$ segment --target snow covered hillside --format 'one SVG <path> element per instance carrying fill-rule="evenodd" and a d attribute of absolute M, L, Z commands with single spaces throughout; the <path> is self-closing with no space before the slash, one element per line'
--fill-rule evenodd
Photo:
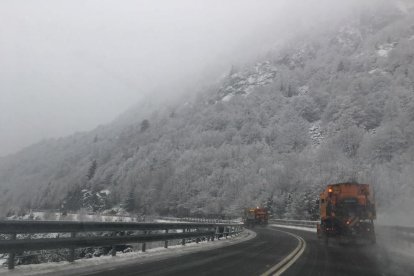
<path fill-rule="evenodd" d="M 14 155 L 0 159 L 0 208 L 4 214 L 13 210 L 36 208 L 76 211 L 83 208 L 101 211 L 117 206 L 133 213 L 144 214 L 178 215 L 237 214 L 246 206 L 266 205 L 279 217 L 302 219 L 314 219 L 316 214 L 314 201 L 324 184 L 342 181 L 357 181 L 371 183 L 375 187 L 379 210 L 383 213 L 409 209 L 413 204 L 405 197 L 413 193 L 414 163 L 414 15 L 412 8 L 388 7 L 362 10 L 353 17 L 325 29 L 321 28 L 311 37 L 296 37 L 280 50 L 262 54 L 260 58 L 242 66 L 234 66 L 219 83 L 207 88 L 194 87 L 198 95 L 183 99 L 166 107 L 139 107 L 121 122 L 99 127 L 92 132 L 78 133 L 65 138 L 50 140 L 34 145 Z"/>

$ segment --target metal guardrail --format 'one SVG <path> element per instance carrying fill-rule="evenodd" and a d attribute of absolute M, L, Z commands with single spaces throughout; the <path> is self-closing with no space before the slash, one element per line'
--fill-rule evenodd
<path fill-rule="evenodd" d="M 34 250 L 45 250 L 65 248 L 70 249 L 68 261 L 73 262 L 75 259 L 75 248 L 112 246 L 111 254 L 115 257 L 116 253 L 115 246 L 127 243 L 142 243 L 142 251 L 145 252 L 147 242 L 165 241 L 164 246 L 167 249 L 169 240 L 181 240 L 182 245 L 185 245 L 186 239 L 195 238 L 197 243 L 203 237 L 212 241 L 216 238 L 225 237 L 239 234 L 243 229 L 242 224 L 230 223 L 136 223 L 106 222 L 79 222 L 57 221 L 0 221 L 0 234 L 10 235 L 8 240 L 0 240 L 0 253 L 8 253 L 8 268 L 13 269 L 15 265 L 15 257 L 17 253 Z M 18 234 L 38 234 L 41 233 L 70 233 L 70 238 L 41 238 L 37 239 L 23 238 L 19 238 Z M 78 234 L 91 233 L 113 232 L 104 236 L 97 236 L 99 235 L 85 237 Z"/>
<path fill-rule="evenodd" d="M 183 223 L 179 222 L 171 223 L 146 223 L 124 222 L 82 222 L 60 221 L 0 221 L 0 233 L 7 234 L 12 234 L 16 233 L 20 234 L 41 233 L 57 233 L 80 232 L 120 231 L 137 230 L 145 231 L 152 230 L 180 229 L 189 228 L 211 228 L 217 226 L 235 226 L 239 224 L 198 223 Z"/>
<path fill-rule="evenodd" d="M 390 229 L 392 231 L 397 231 L 402 233 L 413 234 L 414 234 L 414 227 L 402 226 L 390 226 L 380 225 L 381 228 L 386 229 Z"/>
<path fill-rule="evenodd" d="M 178 220 L 181 222 L 196 222 L 213 223 L 235 223 L 235 220 L 225 219 L 219 219 L 203 218 L 199 218 L 186 217 L 182 218 L 178 218 Z"/>
<path fill-rule="evenodd" d="M 399 240 L 414 243 L 414 227 L 404 226 L 394 226 L 376 225 L 375 228 L 379 230 L 381 234 L 385 234 L 387 237 L 391 237 L 399 239 Z M 273 223 L 281 225 L 296 226 L 303 227 L 316 228 L 318 221 L 300 220 L 273 219 L 269 219 L 269 223 Z"/>
<path fill-rule="evenodd" d="M 283 225 L 296 226 L 303 227 L 316 228 L 318 221 L 302 220 L 296 220 L 278 219 L 271 219 L 270 218 L 269 223 L 273 223 Z"/>
<path fill-rule="evenodd" d="M 414 244 L 414 227 L 402 226 L 393 226 L 377 225 L 376 228 L 380 230 L 380 234 L 382 234 L 381 236 L 385 237 L 386 238 L 396 239 Z"/>

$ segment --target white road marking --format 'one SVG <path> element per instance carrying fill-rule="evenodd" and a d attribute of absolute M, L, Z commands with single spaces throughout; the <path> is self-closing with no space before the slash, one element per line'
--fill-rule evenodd
<path fill-rule="evenodd" d="M 298 246 L 286 257 L 281 261 L 259 276 L 278 276 L 280 275 L 296 262 L 303 253 L 306 247 L 306 243 L 304 239 L 301 237 L 297 235 L 287 232 L 280 230 L 273 229 L 276 231 L 278 231 L 289 235 L 292 236 L 298 240 Z"/>

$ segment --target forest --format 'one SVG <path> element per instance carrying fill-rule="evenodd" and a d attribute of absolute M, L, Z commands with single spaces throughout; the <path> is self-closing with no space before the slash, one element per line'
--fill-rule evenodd
<path fill-rule="evenodd" d="M 348 18 L 308 34 L 304 33 L 289 40 L 280 48 L 267 51 L 249 63 L 233 65 L 220 79 L 209 84 L 189 89 L 185 95 L 166 104 L 154 99 L 138 104 L 110 124 L 100 126 L 89 132 L 77 133 L 64 138 L 46 140 L 0 159 L 0 217 L 20 210 L 39 209 L 58 209 L 67 211 L 116 212 L 123 211 L 142 215 L 203 216 L 218 214 L 237 216 L 247 207 L 261 205 L 268 207 L 276 218 L 317 219 L 315 201 L 326 184 L 353 181 L 373 184 L 380 217 L 400 223 L 405 213 L 413 224 L 414 164 L 414 11 L 385 6 L 381 7 L 367 7 Z"/>

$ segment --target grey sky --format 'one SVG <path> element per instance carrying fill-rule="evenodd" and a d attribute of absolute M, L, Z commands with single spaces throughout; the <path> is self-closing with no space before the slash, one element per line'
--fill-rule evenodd
<path fill-rule="evenodd" d="M 1 0 L 0 5 L 0 156 L 14 152 L 25 146 L 45 138 L 61 136 L 78 131 L 91 129 L 100 124 L 109 122 L 144 95 L 157 97 L 161 94 L 151 93 L 161 84 L 165 86 L 170 82 L 188 79 L 215 65 L 221 71 L 242 59 L 251 56 L 275 42 L 283 30 L 287 33 L 301 20 L 301 13 L 312 13 L 310 2 L 298 13 L 296 5 L 285 5 L 290 1 L 280 0 L 127 0 L 120 1 L 110 0 Z M 330 2 L 324 0 L 317 3 Z"/>

